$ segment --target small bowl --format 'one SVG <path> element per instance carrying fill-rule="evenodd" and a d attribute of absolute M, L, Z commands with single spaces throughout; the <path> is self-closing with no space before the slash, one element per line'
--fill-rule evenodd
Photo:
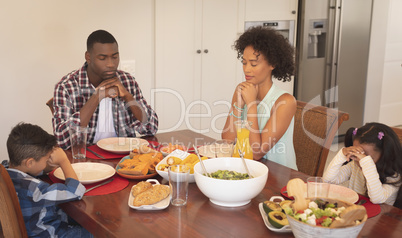
<path fill-rule="evenodd" d="M 191 154 L 187 152 L 178 149 L 169 154 L 162 160 L 156 165 L 156 172 L 162 177 L 166 180 L 169 181 L 169 179 L 168 172 L 160 170 L 158 170 L 160 164 L 167 164 L 167 162 L 166 162 L 169 157 L 174 156 L 179 158 L 183 160 L 184 159 L 189 155 Z M 195 183 L 194 174 L 189 174 L 189 183 Z"/>
<path fill-rule="evenodd" d="M 217 205 L 227 207 L 236 207 L 246 205 L 264 189 L 268 176 L 268 167 L 262 163 L 257 161 L 245 159 L 247 166 L 253 178 L 242 180 L 225 180 L 212 178 L 205 176 L 200 163 L 196 164 L 194 167 L 194 175 L 196 184 L 203 194 L 209 198 L 211 202 Z M 242 173 L 247 173 L 240 158 L 226 157 L 221 158 L 214 158 L 203 161 L 208 173 L 212 173 L 218 170 L 225 170 L 234 171 Z"/>

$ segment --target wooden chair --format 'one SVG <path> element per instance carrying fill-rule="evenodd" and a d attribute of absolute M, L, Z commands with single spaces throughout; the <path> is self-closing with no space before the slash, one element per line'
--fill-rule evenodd
<path fill-rule="evenodd" d="M 299 171 L 312 176 L 322 176 L 323 174 L 330 147 L 338 129 L 343 121 L 349 120 L 349 114 L 338 110 L 306 103 L 301 101 L 297 101 L 297 109 L 294 122 L 294 147 L 296 155 L 296 161 Z"/>
<path fill-rule="evenodd" d="M 52 116 L 54 114 L 53 101 L 53 97 L 47 101 L 46 104 L 49 108 L 51 110 Z"/>
<path fill-rule="evenodd" d="M 395 127 L 391 127 L 397 135 L 398 136 L 401 143 L 402 145 L 402 129 L 400 128 Z"/>
<path fill-rule="evenodd" d="M 28 237 L 20 206 L 16 191 L 13 183 L 7 171 L 4 166 L 0 164 L 0 174 L 1 172 L 0 181 L 0 219 L 2 231 L 0 235 L 4 234 L 4 237 Z"/>

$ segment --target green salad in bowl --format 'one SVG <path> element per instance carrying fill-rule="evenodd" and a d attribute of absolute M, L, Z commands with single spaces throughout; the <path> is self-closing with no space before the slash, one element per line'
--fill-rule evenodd
<path fill-rule="evenodd" d="M 367 218 L 367 214 L 366 209 L 362 206 L 353 204 L 339 200 L 327 198 L 318 198 L 308 203 L 308 208 L 301 211 L 292 210 L 292 203 L 290 207 L 284 209 L 291 229 L 296 238 L 303 237 L 324 237 L 328 238 L 337 237 L 357 237 L 364 225 Z"/>
<path fill-rule="evenodd" d="M 293 209 L 289 207 L 285 209 L 286 214 L 290 215 L 297 220 L 308 224 L 313 225 L 325 227 L 329 227 L 334 220 L 340 219 L 339 215 L 342 211 L 346 209 L 344 205 L 339 207 L 337 202 L 332 203 L 321 199 L 317 199 L 309 203 L 309 207 L 303 211 L 293 211 Z"/>

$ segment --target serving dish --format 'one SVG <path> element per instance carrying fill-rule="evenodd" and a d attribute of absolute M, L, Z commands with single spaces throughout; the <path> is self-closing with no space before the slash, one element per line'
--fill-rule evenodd
<path fill-rule="evenodd" d="M 367 219 L 367 213 L 364 219 L 358 224 L 346 227 L 342 227 L 336 228 L 317 226 L 308 224 L 300 221 L 296 219 L 292 216 L 288 214 L 286 215 L 293 233 L 296 238 L 309 237 L 325 237 L 330 238 L 357 237 L 364 225 Z M 341 200 L 326 198 L 320 198 L 331 203 L 337 203 L 338 207 L 342 207 L 357 206 L 355 205 Z"/>
<path fill-rule="evenodd" d="M 263 208 L 263 203 L 259 203 L 259 210 L 261 215 L 264 222 L 264 223 L 269 230 L 276 232 L 284 233 L 288 232 L 292 232 L 290 225 L 286 225 L 281 228 L 277 228 L 271 225 L 271 224 L 268 219 L 268 217 Z"/>
<path fill-rule="evenodd" d="M 133 175 L 121 173 L 118 170 L 122 168 L 118 165 L 121 163 L 125 160 L 128 159 L 132 159 L 128 156 L 126 156 L 122 158 L 116 166 L 115 171 L 116 169 L 117 174 L 125 178 L 132 179 L 146 179 L 154 177 L 158 174 L 157 172 L 151 173 L 149 173 L 145 175 Z"/>
<path fill-rule="evenodd" d="M 247 204 L 262 191 L 266 183 L 268 176 L 268 167 L 261 162 L 245 159 L 247 166 L 253 178 L 238 180 L 229 180 L 217 179 L 205 176 L 200 163 L 197 163 L 194 167 L 194 173 L 195 181 L 198 187 L 203 194 L 210 199 L 211 202 L 217 205 L 227 207 L 235 207 L 242 206 Z M 208 173 L 212 173 L 221 170 L 235 171 L 241 173 L 246 173 L 244 165 L 240 158 L 228 157 L 223 157 L 221 158 L 215 158 L 204 160 L 203 162 Z"/>
<path fill-rule="evenodd" d="M 162 160 L 157 164 L 156 168 L 156 172 L 162 177 L 166 180 L 169 181 L 169 179 L 168 172 L 160 170 L 158 170 L 160 164 L 167 164 L 167 159 L 172 156 L 177 157 L 183 160 L 184 159 L 189 155 L 191 154 L 188 152 L 176 149 L 178 150 L 176 150 L 169 154 Z M 194 174 L 189 174 L 189 183 L 195 183 Z"/>
<path fill-rule="evenodd" d="M 89 184 L 98 182 L 107 179 L 111 177 L 116 173 L 115 169 L 111 166 L 106 164 L 100 163 L 87 162 L 83 162 L 81 163 L 73 163 L 72 166 L 74 170 L 78 177 L 78 180 L 83 184 Z M 65 180 L 64 172 L 60 169 L 62 168 L 58 168 L 54 171 L 53 175 L 57 178 L 61 180 Z"/>
<path fill-rule="evenodd" d="M 171 198 L 171 194 L 169 194 L 169 196 L 162 200 L 157 203 L 151 205 L 147 205 L 137 206 L 132 205 L 135 197 L 132 194 L 132 189 L 137 185 L 135 185 L 131 188 L 128 202 L 128 206 L 131 208 L 138 210 L 160 210 L 164 209 L 169 206 Z M 153 186 L 156 185 L 161 184 L 155 179 L 148 179 L 147 182 L 154 183 Z M 168 187 L 170 187 L 167 185 L 163 185 Z"/>
<path fill-rule="evenodd" d="M 137 148 L 141 145 L 149 145 L 149 141 L 139 138 L 117 137 L 113 137 L 111 138 L 107 138 L 100 140 L 96 143 L 98 147 L 99 147 L 104 150 L 114 153 L 119 154 L 129 154 L 133 149 Z"/>

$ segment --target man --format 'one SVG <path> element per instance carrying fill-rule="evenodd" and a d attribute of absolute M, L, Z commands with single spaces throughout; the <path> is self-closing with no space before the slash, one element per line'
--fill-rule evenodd
<path fill-rule="evenodd" d="M 70 148 L 70 143 L 69 126 L 71 123 L 78 124 L 89 129 L 87 143 L 95 143 L 102 138 L 115 137 L 135 137 L 137 133 L 144 135 L 153 135 L 157 132 L 158 124 L 158 117 L 154 110 L 147 104 L 137 83 L 131 75 L 125 72 L 117 70 L 119 63 L 119 54 L 117 41 L 111 34 L 103 30 L 97 30 L 89 35 L 87 42 L 87 50 L 85 54 L 86 61 L 81 68 L 70 73 L 63 77 L 59 83 L 55 86 L 54 97 L 54 116 L 52 120 L 54 133 L 60 146 L 64 149 Z"/>

